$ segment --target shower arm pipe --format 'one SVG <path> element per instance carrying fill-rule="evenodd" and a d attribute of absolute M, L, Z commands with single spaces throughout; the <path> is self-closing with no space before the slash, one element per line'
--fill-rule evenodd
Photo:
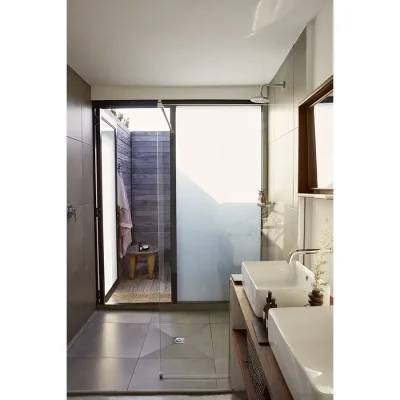
<path fill-rule="evenodd" d="M 161 100 L 158 100 L 157 105 L 158 108 L 161 108 L 162 111 L 165 119 L 170 129 L 170 133 L 174 133 L 173 129 L 168 118 L 166 114 L 165 109 L 163 105 Z"/>
<path fill-rule="evenodd" d="M 264 87 L 269 87 L 276 88 L 281 87 L 279 88 L 285 89 L 285 81 L 281 82 L 283 83 L 277 84 L 266 84 L 262 85 L 260 89 L 260 94 L 262 98 L 263 96 L 263 94 L 262 94 Z"/>

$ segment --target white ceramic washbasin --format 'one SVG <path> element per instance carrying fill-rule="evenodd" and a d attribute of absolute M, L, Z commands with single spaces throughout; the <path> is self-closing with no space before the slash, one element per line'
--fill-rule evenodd
<path fill-rule="evenodd" d="M 279 308 L 284 307 L 300 307 L 308 304 L 308 295 L 312 290 L 311 285 L 314 281 L 314 274 L 302 264 L 297 261 L 292 261 L 290 265 L 285 261 L 246 261 L 242 263 L 241 271 L 242 275 L 242 282 L 246 295 L 255 314 L 261 318 L 268 290 L 272 291 L 272 296 L 276 298 L 276 302 Z M 329 306 L 330 290 L 330 286 L 324 286 L 324 305 Z"/>
<path fill-rule="evenodd" d="M 294 400 L 333 400 L 333 306 L 326 307 L 296 307 L 271 309 L 269 313 L 268 336 L 271 348 Z"/>

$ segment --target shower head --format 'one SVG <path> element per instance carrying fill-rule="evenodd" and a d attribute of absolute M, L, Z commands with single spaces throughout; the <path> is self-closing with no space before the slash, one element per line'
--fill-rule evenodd
<path fill-rule="evenodd" d="M 261 96 L 256 96 L 251 98 L 250 101 L 257 104 L 268 104 L 270 101 L 267 97 L 263 96 L 261 92 L 260 95 Z"/>
<path fill-rule="evenodd" d="M 260 91 L 259 96 L 255 96 L 250 99 L 251 102 L 258 104 L 268 104 L 270 101 L 267 97 L 263 95 L 263 88 L 267 86 L 272 87 L 281 87 L 283 90 L 285 87 L 285 83 L 284 81 L 280 84 L 266 84 L 262 85 Z"/>

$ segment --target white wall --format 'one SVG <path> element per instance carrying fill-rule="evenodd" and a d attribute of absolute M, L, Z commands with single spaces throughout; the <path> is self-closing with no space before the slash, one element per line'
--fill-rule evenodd
<path fill-rule="evenodd" d="M 178 100 L 189 99 L 249 99 L 259 93 L 260 86 L 232 86 L 210 87 L 135 87 L 101 86 L 92 86 L 91 96 L 93 100 L 143 100 L 166 99 L 174 99 Z"/>
<path fill-rule="evenodd" d="M 307 88 L 309 93 L 319 86 L 334 73 L 333 68 L 333 0 L 325 0 L 326 4 L 314 20 L 307 25 Z M 305 207 L 305 221 L 299 218 L 299 244 L 312 248 L 316 246 L 316 239 L 325 219 L 329 219 L 332 231 L 333 231 L 333 210 L 334 200 L 302 198 L 298 207 Z M 324 279 L 329 282 L 331 289 L 331 294 L 334 295 L 334 276 L 333 257 L 328 255 L 325 271 Z M 305 256 L 305 264 L 311 267 L 314 260 L 314 256 Z M 302 232 L 305 232 L 305 237 L 300 236 Z"/>
<path fill-rule="evenodd" d="M 298 104 L 317 87 L 333 74 L 333 67 L 332 0 L 325 0 L 326 4 L 314 21 L 310 22 L 291 50 L 271 83 L 286 82 L 286 89 L 270 89 L 269 94 L 271 102 L 268 107 L 268 199 L 276 203 L 263 220 L 263 259 L 270 260 L 285 260 L 290 251 L 296 248 L 315 247 L 317 236 L 326 217 L 330 220 L 332 230 L 333 218 L 333 200 L 305 198 L 298 197 L 297 181 L 298 177 Z M 331 292 L 333 295 L 333 257 L 329 256 L 324 278 L 328 281 L 332 288 Z M 314 261 L 314 256 L 308 256 L 303 259 L 306 266 L 312 269 Z"/>
<path fill-rule="evenodd" d="M 307 87 L 310 92 L 320 85 L 333 74 L 333 0 L 325 0 L 326 4 L 314 20 L 307 24 L 307 66 L 308 78 Z"/>

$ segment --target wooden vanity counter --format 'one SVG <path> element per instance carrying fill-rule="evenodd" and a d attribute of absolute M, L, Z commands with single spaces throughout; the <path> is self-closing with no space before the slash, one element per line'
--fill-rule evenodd
<path fill-rule="evenodd" d="M 231 293 L 231 314 L 232 312 L 232 307 L 235 308 L 231 317 L 231 328 L 232 342 L 235 348 L 243 379 L 244 384 L 249 400 L 254 400 L 258 398 L 250 376 L 247 358 L 247 336 L 249 336 L 264 375 L 270 400 L 294 400 L 288 388 L 284 378 L 273 354 L 271 347 L 268 345 L 259 345 L 256 336 L 252 323 L 253 320 L 258 320 L 252 309 L 241 284 L 235 283 L 230 279 Z M 242 325 L 239 329 L 235 329 L 237 325 Z M 241 321 L 239 309 L 243 317 Z M 244 320 L 244 325 L 241 323 Z"/>

